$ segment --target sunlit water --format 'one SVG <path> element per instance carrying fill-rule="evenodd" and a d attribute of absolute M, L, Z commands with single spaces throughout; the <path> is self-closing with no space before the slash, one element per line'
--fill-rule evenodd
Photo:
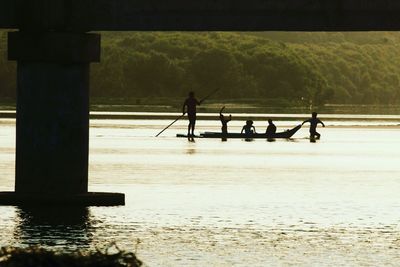
<path fill-rule="evenodd" d="M 323 138 L 315 143 L 310 143 L 306 126 L 296 133 L 293 140 L 278 140 L 274 142 L 259 140 L 248 142 L 240 140 L 197 139 L 195 143 L 174 137 L 176 133 L 185 133 L 186 121 L 179 122 L 157 138 L 153 137 L 171 120 L 92 120 L 90 132 L 90 191 L 125 192 L 127 205 L 121 207 L 92 207 L 85 209 L 26 210 L 13 207 L 0 207 L 0 246 L 6 245 L 23 246 L 33 244 L 72 250 L 78 247 L 90 249 L 115 242 L 122 248 L 133 251 L 149 266 L 280 266 L 284 265 L 303 266 L 396 266 L 400 259 L 400 132 L 397 119 L 381 121 L 374 117 L 374 121 L 329 121 L 326 128 L 318 128 Z M 0 124 L 0 190 L 14 190 L 15 120 L 1 119 Z M 198 121 L 198 131 L 219 130 L 218 122 Z M 281 130 L 294 126 L 301 121 L 276 123 Z M 242 122 L 232 121 L 230 131 L 239 131 Z M 257 130 L 265 129 L 265 122 L 256 122 Z"/>

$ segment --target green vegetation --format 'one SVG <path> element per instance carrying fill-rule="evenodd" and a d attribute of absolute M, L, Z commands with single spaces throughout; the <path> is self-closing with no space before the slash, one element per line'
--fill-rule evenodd
<path fill-rule="evenodd" d="M 15 99 L 16 91 L 16 63 L 14 62 L 7 61 L 6 49 L 7 39 L 7 31 L 0 31 L 0 102 L 8 102 L 12 99 Z"/>
<path fill-rule="evenodd" d="M 391 105 L 400 104 L 400 33 L 375 32 L 365 33 L 304 33 L 272 32 L 245 33 L 215 32 L 189 33 L 185 32 L 102 32 L 102 62 L 91 66 L 91 97 L 102 99 L 112 98 L 118 99 L 131 99 L 166 98 L 184 97 L 188 90 L 193 90 L 202 96 L 218 87 L 223 89 L 214 96 L 215 100 L 262 99 L 274 99 L 275 103 L 283 102 L 301 106 L 318 105 L 326 103 L 337 104 L 376 104 Z M 6 62 L 4 57 L 0 57 L 0 97 L 15 97 L 15 64 Z M 0 32 L 0 53 L 5 53 L 4 45 L 5 37 L 4 32 Z"/>
<path fill-rule="evenodd" d="M 5 267 L 137 267 L 142 266 L 142 262 L 136 258 L 136 256 L 132 253 L 123 252 L 117 249 L 117 252 L 113 253 L 109 253 L 108 248 L 104 251 L 98 251 L 90 253 L 83 253 L 79 252 L 73 253 L 61 253 L 43 249 L 43 248 L 32 247 L 28 248 L 0 248 L 0 266 Z"/>

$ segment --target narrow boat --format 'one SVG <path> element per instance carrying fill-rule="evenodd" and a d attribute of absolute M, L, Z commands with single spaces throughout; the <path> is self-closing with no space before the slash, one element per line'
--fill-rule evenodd
<path fill-rule="evenodd" d="M 176 137 L 183 138 L 193 138 L 191 137 L 196 138 L 203 138 L 201 135 L 200 133 L 200 136 L 198 135 L 191 136 L 193 135 L 188 136 L 187 134 L 176 134 Z"/>
<path fill-rule="evenodd" d="M 284 138 L 288 139 L 292 137 L 301 127 L 303 125 L 299 125 L 293 128 L 282 132 L 278 132 L 272 135 L 268 135 L 264 133 L 247 134 L 237 133 L 233 133 L 223 134 L 220 132 L 210 132 L 200 133 L 200 137 L 205 138 L 231 138 L 252 139 L 267 139 Z"/>

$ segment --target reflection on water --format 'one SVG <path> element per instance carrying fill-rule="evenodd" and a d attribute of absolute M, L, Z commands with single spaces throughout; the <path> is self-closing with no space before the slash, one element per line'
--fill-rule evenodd
<path fill-rule="evenodd" d="M 377 116 L 373 121 L 329 121 L 326 128 L 320 128 L 322 139 L 310 144 L 308 128 L 300 129 L 292 140 L 254 140 L 248 143 L 243 140 L 197 139 L 195 143 L 174 136 L 178 133 L 185 133 L 187 129 L 186 121 L 179 121 L 158 138 L 153 136 L 171 122 L 163 120 L 144 121 L 100 120 L 91 121 L 89 180 L 90 190 L 122 192 L 126 194 L 126 207 L 91 207 L 87 210 L 34 210 L 0 206 L 0 246 L 11 244 L 17 246 L 33 244 L 70 249 L 78 246 L 90 249 L 116 241 L 121 248 L 134 250 L 139 237 L 138 256 L 150 266 L 231 266 L 373 266 L 396 265 L 400 260 L 400 163 L 400 132 L 397 126 L 399 117 L 390 121 L 380 121 Z M 13 186 L 15 151 L 15 125 L 8 121 L 3 125 L 0 119 L 0 190 L 11 190 Z M 219 131 L 219 121 L 198 121 L 197 131 Z M 278 130 L 283 130 L 299 123 L 299 121 L 277 121 Z M 243 122 L 233 120 L 229 125 L 232 132 L 240 132 Z M 255 121 L 257 129 L 264 129 L 267 122 Z"/>
<path fill-rule="evenodd" d="M 187 147 L 186 154 L 191 155 L 196 153 L 196 149 L 192 147 L 189 147 L 188 149 Z"/>
<path fill-rule="evenodd" d="M 90 247 L 92 240 L 89 230 L 91 225 L 90 220 L 90 216 L 88 208 L 82 207 L 33 207 L 29 206 L 25 207 L 16 208 L 16 212 L 14 238 L 24 245 L 33 245 L 67 247 L 71 250 L 78 248 Z"/>

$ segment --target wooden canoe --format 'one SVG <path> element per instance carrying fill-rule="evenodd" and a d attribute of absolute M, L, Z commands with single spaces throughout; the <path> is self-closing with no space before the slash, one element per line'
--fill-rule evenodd
<path fill-rule="evenodd" d="M 233 133 L 223 134 L 220 132 L 208 132 L 202 133 L 201 132 L 200 137 L 205 138 L 230 138 L 251 139 L 271 139 L 282 138 L 287 139 L 292 137 L 301 127 L 301 125 L 299 125 L 291 129 L 281 132 L 276 132 L 276 133 L 272 135 L 268 135 L 264 133 L 245 134 L 237 133 Z"/>

